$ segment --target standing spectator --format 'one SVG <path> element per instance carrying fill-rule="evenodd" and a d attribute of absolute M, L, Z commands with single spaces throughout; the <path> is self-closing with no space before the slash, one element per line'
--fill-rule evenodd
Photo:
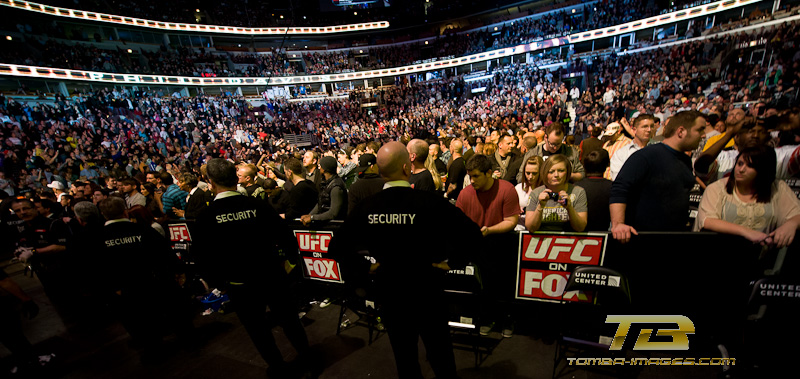
<path fill-rule="evenodd" d="M 608 152 L 603 149 L 598 149 L 587 154 L 583 161 L 588 176 L 575 184 L 585 190 L 587 197 L 588 221 L 585 231 L 598 231 L 607 232 L 610 228 L 609 200 L 612 182 L 602 176 L 609 165 L 609 161 Z"/>
<path fill-rule="evenodd" d="M 136 205 L 128 209 L 127 213 L 128 217 L 132 222 L 143 225 L 148 225 L 158 232 L 162 237 L 166 237 L 165 231 L 163 227 L 158 223 L 150 212 L 144 207 L 139 205 Z"/>
<path fill-rule="evenodd" d="M 702 229 L 741 236 L 754 243 L 765 245 L 774 245 L 779 248 L 790 245 L 800 224 L 800 202 L 787 184 L 781 180 L 775 180 L 775 170 L 776 159 L 773 149 L 765 146 L 757 146 L 744 149 L 738 154 L 732 174 L 726 179 L 716 181 L 708 186 L 701 201 L 694 229 L 698 231 Z"/>
<path fill-rule="evenodd" d="M 540 173 L 544 163 L 541 157 L 537 156 L 531 156 L 525 164 L 524 170 L 525 176 L 523 181 L 515 186 L 519 200 L 521 214 L 524 218 L 529 202 L 532 189 L 539 187 L 542 181 Z"/>
<path fill-rule="evenodd" d="M 293 187 L 289 193 L 286 212 L 283 217 L 288 220 L 293 220 L 299 218 L 303 215 L 308 215 L 318 202 L 318 193 L 312 181 L 305 179 L 305 173 L 301 162 L 294 158 L 290 158 L 284 164 L 284 169 L 287 181 L 293 183 Z"/>
<path fill-rule="evenodd" d="M 309 214 L 301 216 L 301 220 L 304 225 L 309 225 L 311 221 L 344 220 L 347 214 L 347 189 L 344 180 L 336 174 L 337 169 L 336 160 L 332 157 L 323 157 L 320 161 L 320 170 L 325 179 L 321 184 L 322 189 L 319 194 L 317 205 L 313 208 Z"/>
<path fill-rule="evenodd" d="M 57 200 L 60 204 L 62 196 L 66 194 L 65 187 L 63 183 L 59 181 L 54 181 L 47 185 L 47 187 L 53 189 L 54 193 L 57 198 Z M 0 176 L 0 189 L 2 189 L 2 176 Z"/>
<path fill-rule="evenodd" d="M 576 182 L 583 178 L 584 174 L 584 169 L 579 159 L 579 153 L 577 149 L 572 146 L 564 144 L 565 128 L 563 124 L 556 122 L 549 125 L 545 131 L 546 138 L 543 144 L 538 145 L 525 154 L 523 161 L 526 162 L 531 156 L 536 155 L 542 157 L 545 161 L 551 156 L 557 154 L 563 155 L 569 160 L 572 171 L 571 177 L 567 179 L 572 182 Z M 520 167 L 517 176 L 517 182 L 522 181 L 524 176 L 524 168 Z"/>
<path fill-rule="evenodd" d="M 682 231 L 687 229 L 689 210 L 689 193 L 696 182 L 691 166 L 691 158 L 684 153 L 696 149 L 703 136 L 706 121 L 703 115 L 696 111 L 682 111 L 673 116 L 665 127 L 663 143 L 648 146 L 630 157 L 613 183 L 610 198 L 610 211 L 613 237 L 624 243 L 630 240 L 631 234 L 636 235 L 638 230 L 651 231 Z"/>
<path fill-rule="evenodd" d="M 163 208 L 160 198 L 161 195 L 157 193 L 157 187 L 153 183 L 147 182 L 141 185 L 142 192 L 140 193 L 145 196 L 146 202 L 145 207 L 158 219 L 164 217 Z"/>
<path fill-rule="evenodd" d="M 356 173 L 352 171 L 356 168 L 357 164 L 352 158 L 352 156 L 354 149 L 350 147 L 342 147 L 337 153 L 338 161 L 342 168 L 333 172 L 343 179 L 348 187 L 355 181 Z M 320 182 L 319 190 L 323 192 L 323 184 Z M 324 176 L 320 179 L 324 182 Z M 320 160 L 320 166 L 321 164 L 321 158 Z"/>
<path fill-rule="evenodd" d="M 210 203 L 213 199 L 209 191 L 205 191 L 198 186 L 199 182 L 198 178 L 194 174 L 185 173 L 180 175 L 179 186 L 183 191 L 188 192 L 185 210 L 175 210 L 176 213 L 179 217 L 191 220 L 195 220 L 199 215 Z"/>
<path fill-rule="evenodd" d="M 697 176 L 708 184 L 723 178 L 733 170 L 740 149 L 766 145 L 769 140 L 769 133 L 763 125 L 759 125 L 756 120 L 750 117 L 739 118 L 728 117 L 736 122 L 729 124 L 724 134 L 711 146 L 700 154 L 695 162 L 694 167 Z M 783 154 L 782 159 L 776 161 L 776 168 L 778 175 L 786 172 L 779 169 L 786 166 L 790 154 Z M 726 149 L 727 143 L 733 139 L 734 147 Z"/>
<path fill-rule="evenodd" d="M 322 175 L 319 170 L 318 166 L 319 160 L 319 153 L 315 151 L 308 151 L 304 153 L 302 163 L 307 173 L 306 179 L 311 180 L 314 184 L 318 192 L 320 189 L 320 183 L 322 180 Z"/>
<path fill-rule="evenodd" d="M 520 212 L 517 194 L 513 186 L 507 181 L 500 179 L 493 179 L 492 174 L 493 168 L 490 158 L 484 155 L 475 155 L 465 166 L 470 177 L 471 185 L 463 189 L 455 205 L 460 209 L 481 228 L 483 235 L 506 233 L 514 229 L 518 221 Z"/>
<path fill-rule="evenodd" d="M 138 190 L 139 184 L 137 180 L 132 178 L 128 178 L 121 181 L 122 185 L 121 188 L 127 204 L 128 208 L 138 205 L 143 206 L 147 206 L 147 200 L 145 196 L 141 194 Z"/>
<path fill-rule="evenodd" d="M 256 183 L 257 175 L 257 170 L 255 166 L 251 164 L 240 164 L 237 169 L 238 185 L 244 192 L 248 196 L 254 197 L 263 200 L 266 198 L 266 194 L 263 188 Z"/>
<path fill-rule="evenodd" d="M 378 173 L 378 169 L 376 156 L 370 153 L 365 153 L 359 157 L 359 166 L 356 170 L 359 172 L 358 180 L 352 185 L 348 191 L 348 214 L 352 213 L 358 203 L 371 196 L 383 190 L 384 182 Z"/>
<path fill-rule="evenodd" d="M 275 209 L 277 213 L 284 214 L 286 211 L 289 199 L 289 193 L 283 189 L 279 187 L 277 182 L 274 179 L 268 178 L 264 180 L 264 187 L 268 197 L 267 198 L 268 203 Z"/>
<path fill-rule="evenodd" d="M 591 123 L 588 127 L 589 136 L 591 137 L 582 140 L 579 145 L 579 149 L 581 154 L 581 161 L 592 151 L 602 149 L 603 143 L 598 137 L 603 133 L 603 129 L 598 125 L 591 125 Z"/>
<path fill-rule="evenodd" d="M 436 187 L 431 172 L 424 166 L 429 152 L 429 146 L 424 140 L 418 139 L 412 139 L 407 146 L 407 150 L 410 156 L 411 162 L 412 173 L 409 181 L 413 189 L 427 191 L 436 191 Z"/>
<path fill-rule="evenodd" d="M 507 134 L 503 134 L 498 139 L 498 149 L 493 156 L 489 157 L 492 162 L 495 177 L 508 181 L 514 186 L 517 182 L 517 174 L 521 171 L 522 157 L 518 150 L 513 145 L 514 137 Z"/>
<path fill-rule="evenodd" d="M 633 130 L 634 134 L 633 142 L 626 144 L 617 150 L 611 159 L 610 163 L 611 175 L 611 179 L 614 180 L 622 167 L 629 157 L 635 152 L 647 146 L 655 131 L 656 121 L 654 116 L 647 114 L 643 114 L 634 119 L 633 124 Z"/>
<path fill-rule="evenodd" d="M 180 189 L 178 185 L 175 184 L 172 175 L 166 172 L 159 173 L 160 183 L 167 186 L 161 197 L 162 206 L 163 206 L 162 210 L 167 217 L 171 219 L 177 217 L 174 210 L 183 210 L 185 209 L 188 193 Z"/>
<path fill-rule="evenodd" d="M 455 137 L 451 142 L 450 148 L 451 154 L 450 165 L 448 168 L 446 187 L 446 194 L 449 199 L 456 201 L 464 186 L 464 179 L 467 173 L 466 169 L 465 160 L 461 153 L 463 149 L 463 144 L 461 140 Z"/>
<path fill-rule="evenodd" d="M 588 210 L 585 191 L 581 187 L 570 184 L 567 179 L 571 176 L 571 166 L 567 157 L 559 154 L 550 157 L 544 164 L 541 171 L 543 178 L 543 185 L 532 190 L 526 214 L 526 228 L 531 232 L 540 230 L 551 231 L 572 231 L 581 232 L 586 228 Z"/>

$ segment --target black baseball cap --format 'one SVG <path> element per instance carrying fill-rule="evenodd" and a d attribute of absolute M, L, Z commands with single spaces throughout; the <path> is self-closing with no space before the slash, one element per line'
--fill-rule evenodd
<path fill-rule="evenodd" d="M 372 154 L 367 153 L 363 154 L 359 158 L 359 165 L 357 169 L 358 174 L 360 175 L 362 174 L 373 165 L 375 165 L 377 162 L 376 156 Z"/>

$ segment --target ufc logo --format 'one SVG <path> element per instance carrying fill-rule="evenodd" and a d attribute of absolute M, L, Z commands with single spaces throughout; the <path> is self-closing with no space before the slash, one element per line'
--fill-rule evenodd
<path fill-rule="evenodd" d="M 606 319 L 606 323 L 618 323 L 619 325 L 615 336 L 609 350 L 621 350 L 632 323 L 662 323 L 677 324 L 679 329 L 659 329 L 656 333 L 657 336 L 671 337 L 672 342 L 651 342 L 650 339 L 653 329 L 643 329 L 641 330 L 634 346 L 633 350 L 689 350 L 689 345 L 688 334 L 695 334 L 695 328 L 693 323 L 688 317 L 680 315 L 608 315 Z"/>

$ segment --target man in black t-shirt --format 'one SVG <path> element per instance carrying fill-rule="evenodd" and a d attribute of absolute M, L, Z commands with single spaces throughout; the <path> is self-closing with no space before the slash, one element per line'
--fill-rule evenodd
<path fill-rule="evenodd" d="M 348 214 L 351 213 L 358 203 L 382 190 L 385 182 L 378 173 L 377 161 L 375 155 L 367 153 L 359 156 L 359 165 L 356 169 L 358 173 L 358 178 L 348 191 Z"/>
<path fill-rule="evenodd" d="M 269 373 L 282 377 L 287 375 L 287 367 L 273 337 L 270 324 L 265 321 L 267 305 L 302 360 L 308 358 L 309 344 L 292 299 L 288 293 L 288 276 L 284 268 L 285 255 L 297 253 L 297 243 L 286 224 L 268 203 L 236 193 L 237 178 L 235 165 L 223 159 L 212 159 L 207 166 L 209 185 L 215 196 L 214 200 L 197 219 L 197 261 L 204 278 L 213 286 L 226 290 L 241 322 L 262 357 L 269 365 Z M 299 161 L 295 159 L 291 166 L 295 163 L 302 169 Z"/>
<path fill-rule="evenodd" d="M 425 167 L 425 162 L 429 152 L 429 147 L 428 143 L 420 139 L 413 139 L 407 144 L 407 149 L 411 162 L 411 174 L 409 180 L 411 188 L 426 191 L 434 191 L 436 190 L 432 175 Z"/>
<path fill-rule="evenodd" d="M 284 165 L 284 169 L 287 181 L 293 183 L 293 188 L 289 191 L 289 195 L 286 212 L 283 217 L 288 220 L 293 220 L 307 214 L 317 205 L 319 196 L 317 191 L 313 182 L 304 178 L 304 174 L 303 167 L 300 161 L 294 158 L 289 158 Z"/>
<path fill-rule="evenodd" d="M 588 214 L 587 225 L 584 231 L 599 231 L 606 232 L 610 229 L 609 199 L 612 182 L 603 176 L 610 162 L 608 151 L 602 149 L 589 151 L 583 159 L 584 168 L 587 176 L 574 185 L 584 188 L 587 196 Z"/>
<path fill-rule="evenodd" d="M 451 142 L 450 146 L 451 156 L 446 185 L 447 197 L 452 200 L 456 200 L 464 185 L 464 179 L 467 174 L 465 157 L 462 157 L 463 144 L 460 139 L 454 138 Z"/>

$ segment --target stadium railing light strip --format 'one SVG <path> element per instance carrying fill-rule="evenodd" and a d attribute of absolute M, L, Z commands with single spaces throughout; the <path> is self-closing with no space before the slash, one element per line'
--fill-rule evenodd
<path fill-rule="evenodd" d="M 378 70 L 336 74 L 274 77 L 191 77 L 136 74 L 122 74 L 9 64 L 0 63 L 0 75 L 62 80 L 75 80 L 124 85 L 161 85 L 210 86 L 243 86 L 258 85 L 273 86 L 339 82 L 369 79 L 416 73 L 455 67 L 566 45 L 576 42 L 573 38 L 579 38 L 582 43 L 587 34 L 591 40 L 610 36 L 604 29 L 612 29 L 618 34 L 680 21 L 692 17 L 703 16 L 761 1 L 762 0 L 729 0 L 704 5 L 655 17 L 658 21 L 641 26 L 650 19 L 645 19 L 579 34 L 574 36 L 560 37 L 451 59 Z M 636 28 L 632 26 L 622 27 L 629 24 L 640 24 Z"/>
<path fill-rule="evenodd" d="M 285 34 L 296 35 L 321 35 L 384 29 L 389 27 L 389 22 L 383 21 L 365 23 L 311 27 L 272 27 L 260 28 L 181 23 L 150 20 L 145 19 L 58 7 L 34 2 L 18 0 L 0 0 L 0 5 L 22 10 L 81 20 L 106 22 L 123 26 L 130 26 L 180 32 L 195 32 L 225 34 L 252 35 L 272 35 L 281 36 Z"/>

